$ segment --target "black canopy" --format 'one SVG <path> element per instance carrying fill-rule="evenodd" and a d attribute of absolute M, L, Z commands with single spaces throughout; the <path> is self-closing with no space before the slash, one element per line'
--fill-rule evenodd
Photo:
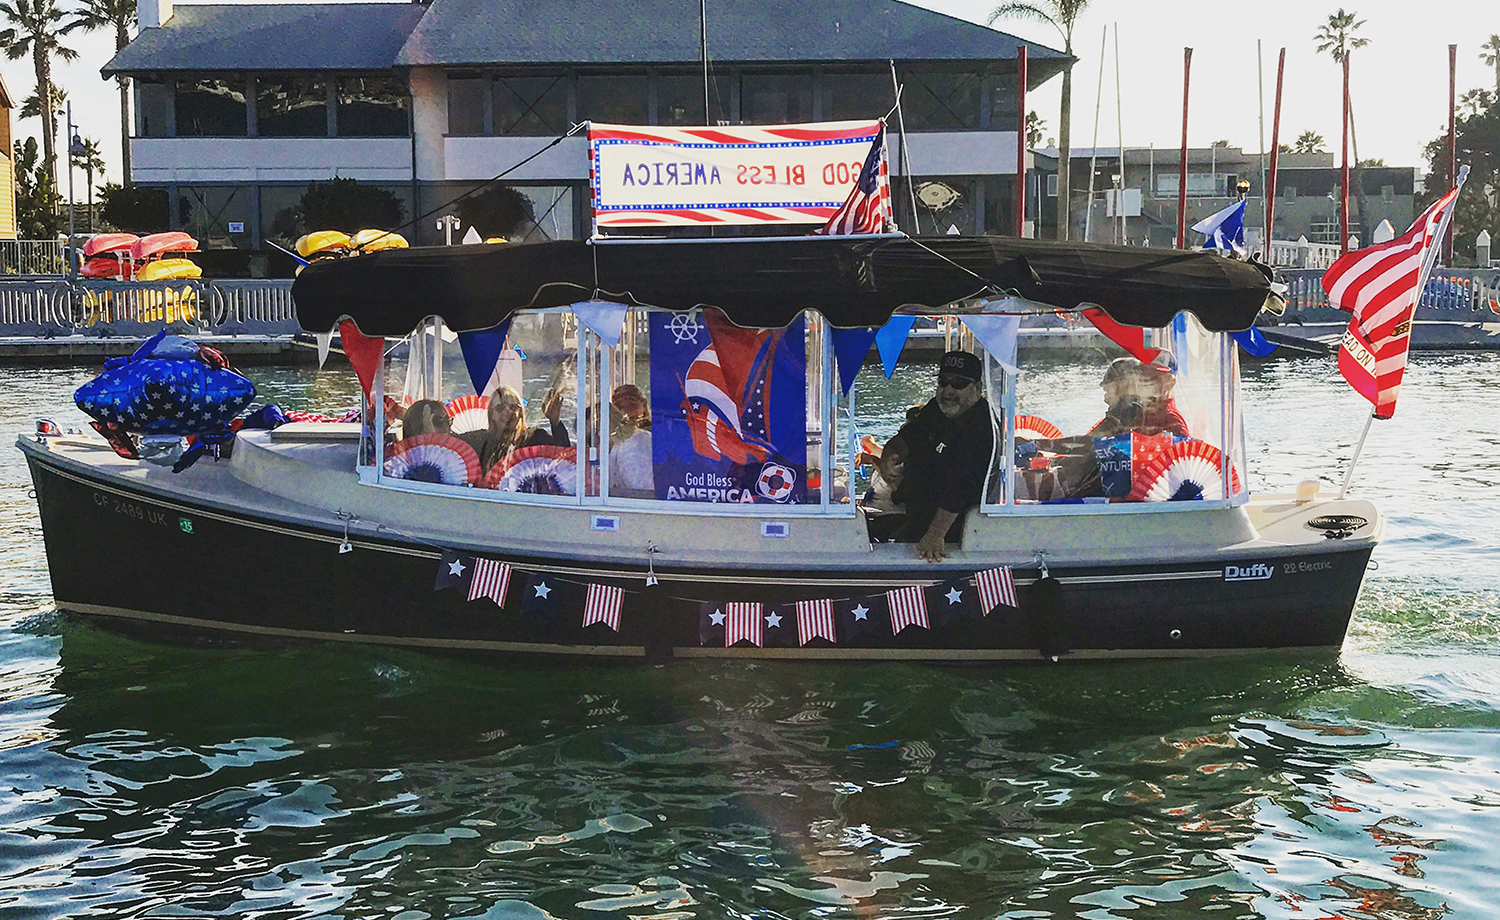
<path fill-rule="evenodd" d="M 803 309 L 815 309 L 838 327 L 882 326 L 894 312 L 933 312 L 961 300 L 1008 290 L 1058 309 L 1097 304 L 1119 323 L 1164 327 L 1178 311 L 1189 310 L 1211 331 L 1247 329 L 1270 293 L 1269 274 L 1256 266 L 1206 253 L 991 237 L 948 236 L 925 238 L 712 239 L 590 244 L 585 241 L 558 241 L 527 245 L 482 245 L 389 250 L 316 263 L 304 269 L 292 288 L 300 323 L 308 331 L 327 331 L 346 315 L 367 335 L 403 336 L 428 315 L 439 315 L 458 332 L 492 327 L 517 310 L 563 306 L 591 298 L 683 311 L 702 306 L 718 306 L 738 325 L 756 328 L 784 327 Z"/>

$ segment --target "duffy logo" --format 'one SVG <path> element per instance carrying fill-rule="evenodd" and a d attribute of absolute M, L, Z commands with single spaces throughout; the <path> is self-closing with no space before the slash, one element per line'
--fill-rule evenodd
<path fill-rule="evenodd" d="M 1233 581 L 1268 580 L 1274 575 L 1274 568 L 1268 564 L 1259 563 L 1247 566 L 1226 565 L 1224 571 L 1224 581 Z"/>

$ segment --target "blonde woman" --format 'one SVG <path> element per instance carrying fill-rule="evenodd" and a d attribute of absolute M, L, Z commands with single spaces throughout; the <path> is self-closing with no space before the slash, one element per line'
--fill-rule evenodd
<path fill-rule="evenodd" d="M 479 457 L 482 471 L 487 472 L 514 449 L 538 445 L 571 446 L 568 431 L 560 419 L 562 398 L 561 392 L 555 391 L 549 394 L 543 406 L 543 414 L 549 424 L 550 431 L 541 427 L 528 428 L 525 423 L 525 412 L 520 394 L 510 386 L 500 386 L 491 394 L 488 410 L 488 428 L 459 435 L 474 448 Z"/>

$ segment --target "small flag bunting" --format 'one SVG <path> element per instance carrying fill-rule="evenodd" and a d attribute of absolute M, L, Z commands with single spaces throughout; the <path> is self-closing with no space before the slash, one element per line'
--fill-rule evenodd
<path fill-rule="evenodd" d="M 833 604 L 831 599 L 798 601 L 795 605 L 798 634 L 798 645 L 805 646 L 813 638 L 821 638 L 836 644 Z"/>
<path fill-rule="evenodd" d="M 921 586 L 913 586 L 886 591 L 890 611 L 892 634 L 898 634 L 904 629 L 910 626 L 918 626 L 925 629 L 930 628 L 925 597 Z"/>
<path fill-rule="evenodd" d="M 975 581 L 979 594 L 982 613 L 986 616 L 1001 604 L 1011 607 L 1018 607 L 1012 570 L 1007 565 L 975 573 Z"/>
<path fill-rule="evenodd" d="M 623 595 L 623 590 L 619 587 L 589 583 L 582 623 L 584 628 L 600 622 L 616 632 L 619 632 Z"/>
<path fill-rule="evenodd" d="M 473 562 L 473 574 L 468 595 L 470 601 L 485 598 L 492 600 L 497 606 L 504 607 L 511 573 L 510 565 L 500 561 L 476 558 Z"/>
<path fill-rule="evenodd" d="M 725 647 L 730 647 L 741 641 L 748 641 L 758 647 L 763 647 L 763 636 L 762 603 L 727 603 L 723 605 L 725 620 Z"/>

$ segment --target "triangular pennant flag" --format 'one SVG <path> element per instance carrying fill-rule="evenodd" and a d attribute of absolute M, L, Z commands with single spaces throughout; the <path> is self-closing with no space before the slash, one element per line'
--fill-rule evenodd
<path fill-rule="evenodd" d="M 1110 318 L 1101 307 L 1091 307 L 1083 310 L 1082 315 L 1087 319 L 1105 336 L 1142 362 L 1149 364 L 1160 354 L 1160 350 L 1146 347 L 1144 343 L 1144 328 L 1123 325 Z"/>
<path fill-rule="evenodd" d="M 1273 353 L 1278 347 L 1278 343 L 1271 342 L 1254 326 L 1241 332 L 1230 333 L 1231 336 L 1247 354 L 1257 358 L 1264 358 Z"/>
<path fill-rule="evenodd" d="M 1017 364 L 1017 344 L 1021 315 L 964 315 L 962 320 L 987 352 L 1012 374 L 1020 373 Z"/>
<path fill-rule="evenodd" d="M 592 300 L 573 304 L 571 308 L 578 320 L 612 348 L 618 347 L 627 311 L 626 305 L 606 301 Z"/>
<path fill-rule="evenodd" d="M 332 332 L 322 332 L 315 334 L 318 358 L 318 366 L 321 371 L 324 366 L 331 349 L 332 336 Z"/>
<path fill-rule="evenodd" d="M 485 389 L 493 373 L 505 343 L 511 323 L 511 317 L 496 326 L 488 329 L 458 333 L 458 337 L 468 373 L 476 394 L 485 396 Z"/>
<path fill-rule="evenodd" d="M 875 343 L 879 352 L 887 380 L 892 377 L 897 362 L 917 317 L 912 315 L 895 315 L 875 333 Z"/>
<path fill-rule="evenodd" d="M 477 230 L 477 228 L 471 225 L 467 230 L 462 238 L 461 242 L 465 245 L 475 245 L 483 242 L 482 238 Z"/>
<path fill-rule="evenodd" d="M 965 577 L 944 582 L 930 589 L 929 607 L 935 623 L 942 625 L 957 617 L 976 618 L 981 615 L 979 593 L 969 578 Z"/>
<path fill-rule="evenodd" d="M 832 328 L 831 334 L 841 387 L 841 393 L 848 394 L 879 331 L 879 327 L 854 327 L 852 328 Z"/>
<path fill-rule="evenodd" d="M 434 586 L 434 591 L 467 586 L 472 576 L 474 557 L 460 554 L 451 550 L 443 549 Z"/>
<path fill-rule="evenodd" d="M 343 320 L 338 323 L 342 347 L 356 373 L 367 401 L 370 399 L 375 375 L 380 365 L 384 350 L 384 337 L 367 337 L 360 332 L 352 320 Z"/>

